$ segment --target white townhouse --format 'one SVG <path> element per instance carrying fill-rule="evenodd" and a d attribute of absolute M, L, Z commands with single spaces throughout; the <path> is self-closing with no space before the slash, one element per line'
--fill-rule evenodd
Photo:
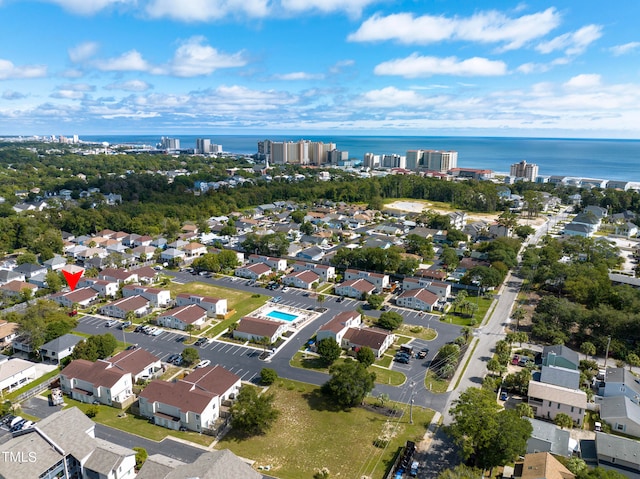
<path fill-rule="evenodd" d="M 433 311 L 436 307 L 439 301 L 438 296 L 427 289 L 422 288 L 420 289 L 414 289 L 405 291 L 396 298 L 396 304 L 399 306 L 422 311 Z"/>
<path fill-rule="evenodd" d="M 122 288 L 122 296 L 126 298 L 139 295 L 148 300 L 152 307 L 156 307 L 160 308 L 165 307 L 171 303 L 170 291 L 161 289 L 137 285 L 127 285 Z"/>
<path fill-rule="evenodd" d="M 235 275 L 241 277 L 256 280 L 268 275 L 272 273 L 272 269 L 267 264 L 261 263 L 255 263 L 253 264 L 247 265 L 236 268 Z"/>
<path fill-rule="evenodd" d="M 381 357 L 389 347 L 391 347 L 395 340 L 395 335 L 388 331 L 377 328 L 363 327 L 352 327 L 347 329 L 342 339 L 341 347 L 355 351 L 365 346 L 369 347 L 377 358 Z"/>
<path fill-rule="evenodd" d="M 179 293 L 176 298 L 176 306 L 184 306 L 192 304 L 195 304 L 206 310 L 209 316 L 216 317 L 224 317 L 228 312 L 227 299 L 221 298 L 216 298 L 186 293 Z"/>
<path fill-rule="evenodd" d="M 67 308 L 71 308 L 76 304 L 84 308 L 88 307 L 93 302 L 99 299 L 98 292 L 89 287 L 83 287 L 70 292 L 62 292 L 56 293 L 50 296 L 50 299 L 62 306 Z"/>
<path fill-rule="evenodd" d="M 138 276 L 136 273 L 122 269 L 106 268 L 100 272 L 98 276 L 99 279 L 117 282 L 118 284 L 131 283 L 137 283 L 139 280 Z"/>
<path fill-rule="evenodd" d="M 306 270 L 312 271 L 320 277 L 322 282 L 326 282 L 334 280 L 336 276 L 335 268 L 334 266 L 311 263 L 303 262 L 300 261 L 293 264 L 293 272 L 307 271 Z"/>
<path fill-rule="evenodd" d="M 187 258 L 194 258 L 199 257 L 207 253 L 207 249 L 206 246 L 196 242 L 192 242 L 181 248 L 185 253 Z"/>
<path fill-rule="evenodd" d="M 330 320 L 319 328 L 316 334 L 316 343 L 327 338 L 333 338 L 338 344 L 342 344 L 342 340 L 346 332 L 349 328 L 361 326 L 361 314 L 356 311 L 344 311 L 336 315 Z"/>
<path fill-rule="evenodd" d="M 293 286 L 297 288 L 307 289 L 307 290 L 312 288 L 314 283 L 319 283 L 321 277 L 312 271 L 304 270 L 306 271 L 293 272 L 283 277 L 282 280 L 283 284 L 290 286 Z"/>
<path fill-rule="evenodd" d="M 100 308 L 101 314 L 112 317 L 123 319 L 125 319 L 128 312 L 133 312 L 136 317 L 141 317 L 149 313 L 149 301 L 143 297 L 139 295 L 121 299 L 110 303 Z"/>
<path fill-rule="evenodd" d="M 186 330 L 188 325 L 192 325 L 196 329 L 201 329 L 209 322 L 209 317 L 206 310 L 197 304 L 191 304 L 183 306 L 179 306 L 168 311 L 160 315 L 156 319 L 158 325 L 170 328 L 178 329 L 184 331 Z"/>
<path fill-rule="evenodd" d="M 62 391 L 76 400 L 90 404 L 96 401 L 106 405 L 119 407 L 129 399 L 133 397 L 133 379 L 131 373 L 123 371 L 104 359 L 93 362 L 82 359 L 72 360 L 60 373 L 60 383 Z"/>
<path fill-rule="evenodd" d="M 364 279 L 356 279 L 352 280 L 346 281 L 335 287 L 335 292 L 337 295 L 350 297 L 352 298 L 361 299 L 368 294 L 373 294 L 376 290 L 376 286 Z"/>
<path fill-rule="evenodd" d="M 375 286 L 378 292 L 382 292 L 383 289 L 388 288 L 390 284 L 390 280 L 388 275 L 384 274 L 362 271 L 351 269 L 347 269 L 345 272 L 344 279 L 348 281 L 351 280 L 362 279 L 366 280 Z"/>
<path fill-rule="evenodd" d="M 11 358 L 0 354 L 0 392 L 10 392 L 23 386 L 37 378 L 36 364 L 30 361 L 18 358 Z"/>
<path fill-rule="evenodd" d="M 451 296 L 451 285 L 441 282 L 433 281 L 426 278 L 404 278 L 402 285 L 404 291 L 423 288 L 437 295 L 440 299 L 445 300 Z"/>
<path fill-rule="evenodd" d="M 235 399 L 240 389 L 241 383 L 241 378 L 219 366 L 199 368 L 184 378 L 174 382 L 155 380 L 148 384 L 139 397 L 140 414 L 153 420 L 154 424 L 176 430 L 183 427 L 189 430 L 201 432 L 203 429 L 212 428 L 221 414 L 221 408 L 224 402 Z"/>
<path fill-rule="evenodd" d="M 258 264 L 260 263 L 268 265 L 270 268 L 276 271 L 285 271 L 287 268 L 287 261 L 286 259 L 267 256 L 263 255 L 251 254 L 248 258 L 249 264 Z"/>
<path fill-rule="evenodd" d="M 237 327 L 233 332 L 233 338 L 237 339 L 241 339 L 249 341 L 259 341 L 267 337 L 270 343 L 274 343 L 287 329 L 287 324 L 283 322 L 264 319 L 255 317 L 245 316 L 237 323 Z"/>
<path fill-rule="evenodd" d="M 118 294 L 119 285 L 117 281 L 92 278 L 81 278 L 77 285 L 78 289 L 79 288 L 89 287 L 96 291 L 99 296 L 103 298 L 113 298 Z"/>

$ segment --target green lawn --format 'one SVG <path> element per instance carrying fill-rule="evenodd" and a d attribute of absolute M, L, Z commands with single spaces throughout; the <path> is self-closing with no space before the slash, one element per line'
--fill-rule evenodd
<path fill-rule="evenodd" d="M 276 394 L 275 407 L 282 412 L 274 426 L 264 435 L 246 439 L 235 435 L 233 431 L 219 442 L 216 447 L 220 449 L 228 448 L 236 454 L 256 461 L 254 467 L 271 465 L 269 474 L 282 479 L 310 478 L 319 468 L 328 467 L 331 477 L 351 478 L 366 475 L 374 479 L 383 478 L 399 447 L 409 440 L 420 441 L 433 415 L 433 411 L 414 406 L 413 411 L 414 424 L 409 424 L 408 405 L 397 405 L 406 412 L 401 418 L 391 418 L 360 407 L 353 408 L 349 411 L 336 410 L 332 402 L 320 394 L 319 388 L 308 384 L 280 380 L 269 389 Z M 374 447 L 373 442 L 386 431 L 391 434 L 390 444 L 386 449 Z"/>
<path fill-rule="evenodd" d="M 118 417 L 123 411 L 119 409 L 103 405 L 98 406 L 99 413 L 92 420 L 98 423 L 102 424 L 155 441 L 160 441 L 169 435 L 181 439 L 193 442 L 205 446 L 209 446 L 215 438 L 193 432 L 182 432 L 169 429 L 151 424 L 147 419 L 134 416 L 133 414 L 127 413 L 125 417 Z M 79 402 L 65 396 L 65 409 L 71 407 L 75 406 L 84 412 L 92 405 Z"/>
<path fill-rule="evenodd" d="M 410 336 L 414 338 L 429 341 L 433 340 L 437 337 L 437 333 L 435 329 L 421 326 L 410 325 L 406 324 L 402 324 L 398 329 L 396 333 L 401 335 Z"/>
<path fill-rule="evenodd" d="M 462 326 L 471 326 L 475 327 L 479 326 L 485 315 L 489 309 L 494 299 L 490 299 L 481 297 L 479 299 L 470 297 L 470 301 L 474 302 L 478 301 L 479 308 L 474 315 L 475 324 L 472 325 L 472 319 L 466 312 L 462 313 L 459 311 L 455 313 L 451 309 L 447 314 L 440 317 L 440 320 Z"/>
<path fill-rule="evenodd" d="M 429 370 L 425 377 L 425 388 L 430 391 L 434 393 L 445 393 L 451 381 L 438 378 L 433 371 Z"/>
<path fill-rule="evenodd" d="M 310 369 L 326 373 L 329 372 L 325 362 L 320 357 L 313 355 L 306 355 L 306 358 L 304 352 L 297 352 L 290 361 L 290 366 L 306 369 Z M 402 373 L 398 371 L 395 371 L 373 365 L 368 369 L 372 372 L 376 372 L 376 383 L 383 384 L 389 384 L 395 386 L 403 385 L 406 380 L 406 376 Z M 339 358 L 334 364 L 346 361 L 343 358 Z"/>
<path fill-rule="evenodd" d="M 375 361 L 375 365 L 388 368 L 391 364 L 393 360 L 393 356 L 385 354 L 380 358 Z"/>
<path fill-rule="evenodd" d="M 222 332 L 242 317 L 266 303 L 269 297 L 258 293 L 251 294 L 246 292 L 198 282 L 193 282 L 184 284 L 170 283 L 169 288 L 173 296 L 182 293 L 202 294 L 201 295 L 227 299 L 228 307 L 229 311 L 233 310 L 234 312 L 230 317 L 224 320 L 220 321 L 211 328 L 207 330 L 207 336 L 214 337 Z"/>

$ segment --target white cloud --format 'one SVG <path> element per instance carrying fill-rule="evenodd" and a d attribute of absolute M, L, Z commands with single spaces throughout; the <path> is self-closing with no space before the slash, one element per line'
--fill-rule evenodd
<path fill-rule="evenodd" d="M 237 53 L 230 55 L 219 52 L 217 49 L 203 43 L 205 38 L 197 36 L 185 41 L 176 51 L 169 67 L 172 74 L 181 77 L 188 77 L 212 74 L 216 69 L 244 66 L 247 62 L 243 57 L 242 52 Z"/>
<path fill-rule="evenodd" d="M 631 42 L 623 44 L 614 46 L 610 48 L 610 50 L 614 56 L 619 56 L 630 53 L 636 50 L 640 47 L 640 42 Z"/>
<path fill-rule="evenodd" d="M 296 12 L 315 10 L 325 13 L 337 11 L 344 11 L 353 15 L 360 15 L 363 9 L 369 5 L 377 2 L 380 0 L 294 0 L 281 0 L 282 7 L 286 10 Z"/>
<path fill-rule="evenodd" d="M 484 43 L 504 43 L 502 50 L 507 50 L 519 48 L 531 40 L 544 36 L 560 24 L 560 15 L 553 7 L 544 11 L 515 18 L 511 18 L 497 11 L 481 12 L 466 18 L 425 15 L 416 18 L 410 13 L 401 13 L 385 16 L 375 15 L 366 20 L 355 33 L 349 35 L 347 40 L 360 42 L 394 40 L 404 44 L 427 44 L 447 40 L 470 41 Z"/>
<path fill-rule="evenodd" d="M 82 62 L 94 56 L 98 49 L 98 44 L 94 42 L 84 42 L 72 48 L 70 48 L 68 52 L 70 60 L 74 63 Z"/>
<path fill-rule="evenodd" d="M 285 74 L 278 74 L 273 77 L 279 80 L 292 81 L 303 80 L 316 80 L 324 78 L 324 75 L 320 74 L 315 74 L 304 72 L 293 72 Z"/>
<path fill-rule="evenodd" d="M 517 67 L 515 71 L 526 74 L 535 73 L 542 73 L 548 71 L 551 67 L 547 64 L 538 63 L 532 62 L 528 62 Z"/>
<path fill-rule="evenodd" d="M 180 0 L 179 2 L 175 0 L 151 0 L 146 8 L 147 13 L 155 18 L 167 17 L 177 20 L 188 22 L 203 22 L 220 19 L 232 15 L 242 17 L 261 18 L 266 16 L 269 11 L 269 4 L 268 0 Z"/>
<path fill-rule="evenodd" d="M 395 87 L 391 86 L 380 89 L 371 90 L 363 94 L 355 101 L 355 105 L 370 108 L 396 108 L 404 106 L 411 106 L 412 108 L 419 109 L 432 105 L 441 103 L 445 101 L 444 97 L 425 97 L 412 90 L 401 90 Z"/>
<path fill-rule="evenodd" d="M 463 60 L 459 60 L 455 57 L 442 58 L 429 56 L 420 56 L 415 53 L 408 57 L 400 59 L 391 60 L 378 64 L 374 69 L 374 73 L 378 75 L 395 75 L 407 78 L 426 77 L 436 75 L 479 76 L 496 76 L 506 74 L 507 69 L 505 63 L 501 61 L 494 61 L 479 57 L 475 57 Z"/>
<path fill-rule="evenodd" d="M 20 79 L 44 77 L 48 71 L 46 66 L 37 65 L 17 66 L 8 60 L 0 59 L 0 80 L 11 79 Z"/>
<path fill-rule="evenodd" d="M 581 74 L 573 77 L 562 86 L 568 89 L 580 89 L 597 87 L 601 86 L 601 76 L 598 74 Z"/>
<path fill-rule="evenodd" d="M 51 3 L 57 4 L 66 10 L 76 14 L 85 15 L 93 14 L 112 6 L 127 5 L 131 5 L 136 3 L 136 0 L 47 0 Z"/>
<path fill-rule="evenodd" d="M 342 73 L 345 69 L 354 65 L 355 65 L 355 61 L 351 59 L 345 59 L 347 60 L 342 60 L 337 62 L 329 68 L 329 72 L 335 74 Z"/>
<path fill-rule="evenodd" d="M 103 87 L 107 90 L 120 90 L 136 92 L 141 92 L 149 90 L 151 87 L 151 85 L 144 81 L 140 80 L 129 80 L 131 81 L 118 82 L 109 84 Z"/>
<path fill-rule="evenodd" d="M 535 49 L 542 53 L 547 54 L 556 51 L 564 51 L 565 55 L 574 56 L 583 53 L 590 44 L 599 39 L 602 35 L 601 26 L 592 24 L 581 28 L 576 31 L 560 35 L 548 41 L 538 44 Z"/>
<path fill-rule="evenodd" d="M 118 57 L 105 60 L 100 60 L 96 62 L 96 66 L 101 70 L 106 71 L 146 71 L 150 69 L 150 65 L 144 60 L 139 52 L 135 50 L 130 51 L 125 53 Z"/>

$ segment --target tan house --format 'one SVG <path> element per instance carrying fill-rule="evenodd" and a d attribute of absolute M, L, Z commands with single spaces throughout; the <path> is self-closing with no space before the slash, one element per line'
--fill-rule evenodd
<path fill-rule="evenodd" d="M 361 279 L 348 280 L 335 287 L 335 292 L 337 295 L 360 299 L 361 299 L 368 294 L 374 293 L 376 289 L 375 285 L 374 285 L 367 280 L 360 278 Z"/>
<path fill-rule="evenodd" d="M 22 295 L 23 291 L 27 290 L 34 294 L 39 288 L 35 285 L 27 282 L 14 280 L 0 286 L 0 292 L 8 296 L 13 297 L 18 297 Z"/>
<path fill-rule="evenodd" d="M 552 384 L 543 383 L 533 380 L 529 382 L 528 397 L 528 403 L 532 408 L 535 416 L 553 420 L 557 414 L 562 413 L 569 415 L 578 426 L 582 426 L 583 420 L 587 405 L 587 396 L 584 391 L 577 389 L 570 389 Z"/>
<path fill-rule="evenodd" d="M 132 312 L 137 317 L 141 317 L 149 313 L 149 301 L 145 298 L 141 296 L 131 296 L 133 297 L 124 298 L 110 303 L 100 308 L 100 313 L 112 317 L 123 319 L 127 318 L 127 313 Z"/>
<path fill-rule="evenodd" d="M 16 323 L 8 322 L 4 320 L 0 320 L 0 348 L 4 348 L 12 344 L 13 339 L 14 339 L 19 328 L 19 325 Z"/>

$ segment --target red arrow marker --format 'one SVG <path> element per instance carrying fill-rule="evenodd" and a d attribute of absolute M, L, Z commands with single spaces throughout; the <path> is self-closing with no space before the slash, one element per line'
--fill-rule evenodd
<path fill-rule="evenodd" d="M 84 271 L 82 268 L 81 270 L 75 273 L 72 273 L 65 270 L 61 270 L 72 292 L 76 287 L 76 286 Z"/>

